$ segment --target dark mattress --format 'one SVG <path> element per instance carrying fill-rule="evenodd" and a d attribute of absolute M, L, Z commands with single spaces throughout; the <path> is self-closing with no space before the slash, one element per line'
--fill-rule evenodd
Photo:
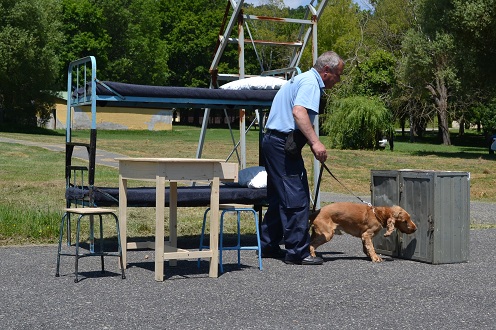
<path fill-rule="evenodd" d="M 278 90 L 233 90 L 215 89 L 191 87 L 157 86 L 131 84 L 115 82 L 103 81 L 96 84 L 98 106 L 142 107 L 189 108 L 239 109 L 251 109 L 270 108 L 273 100 Z M 82 104 L 86 104 L 89 100 L 91 93 L 91 84 L 87 83 L 86 89 L 80 88 L 73 92 L 73 105 Z"/>
<path fill-rule="evenodd" d="M 220 188 L 220 204 L 243 204 L 266 205 L 267 197 L 267 189 L 259 189 L 221 185 Z M 197 187 L 190 186 L 186 187 L 178 187 L 178 207 L 192 207 L 209 206 L 211 189 L 207 186 L 203 186 Z M 141 187 L 139 188 L 128 188 L 127 193 L 128 207 L 155 207 L 155 201 L 156 191 L 155 187 Z M 96 206 L 103 207 L 118 206 L 119 192 L 119 188 L 98 187 L 94 189 L 94 198 Z M 66 191 L 66 199 L 70 200 L 81 199 L 88 196 L 89 191 L 88 187 L 69 187 Z M 169 207 L 169 187 L 166 187 L 165 206 Z"/>
<path fill-rule="evenodd" d="M 180 87 L 160 86 L 142 85 L 122 83 L 117 82 L 103 81 L 103 83 L 122 96 L 146 97 L 155 98 L 176 98 L 199 99 L 214 99 L 225 100 L 248 101 L 256 101 L 271 102 L 278 90 L 232 90 L 216 89 L 189 87 Z M 97 94 L 111 96 L 116 95 L 102 84 L 97 84 Z"/>

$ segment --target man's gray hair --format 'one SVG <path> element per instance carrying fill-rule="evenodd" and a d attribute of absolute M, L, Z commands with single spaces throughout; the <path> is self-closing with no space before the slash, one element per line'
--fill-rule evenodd
<path fill-rule="evenodd" d="M 339 64 L 342 60 L 338 54 L 332 51 L 327 51 L 318 57 L 313 67 L 316 71 L 321 72 L 324 68 L 326 65 L 333 71 L 337 68 Z"/>

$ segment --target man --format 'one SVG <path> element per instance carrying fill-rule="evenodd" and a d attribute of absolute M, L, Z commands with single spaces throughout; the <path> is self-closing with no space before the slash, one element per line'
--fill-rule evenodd
<path fill-rule="evenodd" d="M 319 265 L 323 263 L 322 258 L 310 256 L 309 251 L 310 238 L 308 225 L 310 200 L 308 180 L 300 150 L 308 143 L 317 161 L 324 162 L 327 158 L 327 152 L 325 147 L 320 141 L 312 126 L 313 120 L 319 111 L 319 103 L 323 89 L 329 89 L 339 82 L 344 66 L 344 62 L 335 52 L 329 51 L 321 55 L 310 70 L 296 76 L 281 87 L 274 99 L 266 126 L 266 132 L 263 139 L 262 147 L 268 179 L 267 188 L 269 205 L 261 226 L 261 240 L 263 257 L 283 259 L 288 264 Z M 279 247 L 279 243 L 284 237 L 286 252 Z"/>

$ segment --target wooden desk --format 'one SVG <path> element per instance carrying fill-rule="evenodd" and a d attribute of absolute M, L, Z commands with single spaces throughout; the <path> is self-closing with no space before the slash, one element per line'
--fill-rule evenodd
<path fill-rule="evenodd" d="M 175 265 L 175 260 L 181 259 L 204 258 L 210 258 L 209 277 L 218 277 L 218 249 L 219 227 L 219 181 L 237 181 L 238 163 L 227 163 L 223 160 L 217 159 L 154 158 L 116 158 L 119 162 L 119 218 L 121 238 L 123 263 L 126 268 L 127 249 L 140 248 L 155 248 L 155 280 L 163 282 L 164 270 L 164 260 L 171 260 L 171 265 Z M 184 182 L 198 181 L 211 181 L 211 187 L 210 206 L 211 210 L 210 223 L 210 246 L 208 250 L 196 251 L 185 250 L 177 248 L 177 182 Z M 155 242 L 127 243 L 127 180 L 156 181 L 156 219 Z M 169 182 L 170 190 L 169 213 L 169 241 L 164 242 L 165 190 L 165 181 Z"/>

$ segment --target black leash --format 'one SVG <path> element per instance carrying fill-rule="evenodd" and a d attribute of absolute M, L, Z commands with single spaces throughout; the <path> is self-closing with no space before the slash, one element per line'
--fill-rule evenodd
<path fill-rule="evenodd" d="M 316 190 L 316 194 L 314 199 L 314 203 L 312 212 L 315 212 L 316 204 L 316 203 L 318 196 L 321 181 L 323 170 L 325 168 L 327 172 L 344 188 L 352 195 L 358 199 L 363 203 L 370 205 L 372 205 L 369 203 L 364 201 L 364 200 L 357 196 L 349 189 L 339 181 L 329 169 L 325 163 L 321 161 L 321 166 L 318 180 Z"/>
<path fill-rule="evenodd" d="M 312 213 L 315 212 L 317 200 L 320 189 L 320 185 L 322 177 L 323 171 L 323 166 L 321 165 L 319 175 L 317 184 L 316 189 L 313 206 Z M 324 163 L 320 163 L 322 164 Z"/>

